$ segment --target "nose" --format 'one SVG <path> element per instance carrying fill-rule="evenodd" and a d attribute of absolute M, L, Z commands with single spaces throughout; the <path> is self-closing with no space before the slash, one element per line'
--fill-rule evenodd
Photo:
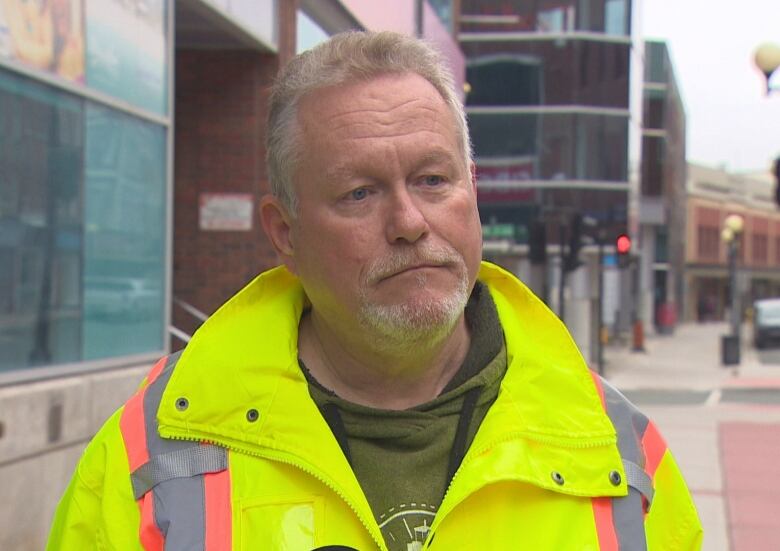
<path fill-rule="evenodd" d="M 388 211 L 386 217 L 386 231 L 388 242 L 393 243 L 403 242 L 414 243 L 429 233 L 429 226 L 426 217 L 407 190 L 405 189 L 394 194 L 388 206 Z"/>

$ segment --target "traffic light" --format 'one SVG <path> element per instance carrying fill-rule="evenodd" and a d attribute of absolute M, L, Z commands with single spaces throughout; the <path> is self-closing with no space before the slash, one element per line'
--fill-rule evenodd
<path fill-rule="evenodd" d="M 579 253 L 583 245 L 583 220 L 581 214 L 576 214 L 572 219 L 569 231 L 568 250 L 564 260 L 564 268 L 566 272 L 574 271 L 583 264 L 579 257 Z"/>
<path fill-rule="evenodd" d="M 615 245 L 619 268 L 623 269 L 629 266 L 630 262 L 630 255 L 632 243 L 630 237 L 626 234 L 621 234 L 616 238 Z"/>
<path fill-rule="evenodd" d="M 529 234 L 529 259 L 532 264 L 545 264 L 547 255 L 546 244 L 546 227 L 544 222 L 540 221 L 535 221 L 530 225 Z"/>

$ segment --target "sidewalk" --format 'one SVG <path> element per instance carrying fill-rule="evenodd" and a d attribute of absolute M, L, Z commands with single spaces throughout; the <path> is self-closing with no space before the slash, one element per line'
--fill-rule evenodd
<path fill-rule="evenodd" d="M 776 534 L 780 532 L 780 515 L 776 511 L 775 498 L 780 492 L 780 407 L 776 404 L 723 402 L 720 396 L 735 389 L 761 389 L 775 393 L 780 392 L 780 365 L 763 365 L 749 341 L 747 327 L 743 334 L 741 365 L 726 368 L 720 364 L 720 335 L 728 333 L 728 326 L 724 323 L 680 325 L 673 336 L 653 336 L 647 339 L 644 353 L 610 347 L 605 350 L 605 376 L 622 391 L 648 396 L 696 392 L 707 397 L 694 403 L 671 405 L 660 400 L 639 407 L 656 422 L 674 454 L 692 493 L 705 533 L 703 549 L 707 551 L 779 551 L 780 547 Z"/>
<path fill-rule="evenodd" d="M 717 322 L 702 324 L 681 324 L 672 336 L 650 336 L 645 341 L 645 352 L 632 352 L 630 347 L 606 347 L 605 352 L 605 376 L 620 389 L 652 388 L 662 389 L 714 390 L 733 386 L 761 388 L 765 387 L 780 388 L 780 365 L 764 365 L 760 363 L 758 356 L 749 339 L 749 326 L 743 328 L 740 366 L 724 367 L 720 360 L 720 336 L 728 333 L 729 329 L 726 323 Z"/>

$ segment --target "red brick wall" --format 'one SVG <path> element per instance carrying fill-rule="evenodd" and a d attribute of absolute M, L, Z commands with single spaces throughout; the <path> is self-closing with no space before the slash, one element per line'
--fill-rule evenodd
<path fill-rule="evenodd" d="M 278 59 L 276 55 L 247 51 L 178 50 L 176 56 L 173 282 L 173 295 L 209 314 L 260 272 L 276 264 L 276 258 L 262 230 L 255 207 L 251 231 L 216 232 L 198 230 L 199 197 L 202 192 L 235 192 L 252 194 L 256 200 L 268 190 L 264 156 L 266 106 L 270 85 L 277 70 Z M 173 325 L 189 333 L 196 327 L 195 320 L 173 304 Z"/>

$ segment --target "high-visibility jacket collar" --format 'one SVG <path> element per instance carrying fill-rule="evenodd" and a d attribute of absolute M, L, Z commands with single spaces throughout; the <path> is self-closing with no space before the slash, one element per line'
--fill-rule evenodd
<path fill-rule="evenodd" d="M 158 413 L 159 431 L 164 437 L 207 441 L 246 453 L 272 458 L 298 466 L 323 480 L 359 509 L 370 511 L 358 483 L 336 441 L 308 393 L 307 382 L 297 363 L 298 323 L 307 301 L 299 281 L 284 268 L 276 268 L 259 276 L 205 322 L 184 351 L 164 392 Z M 499 480 L 516 480 L 558 492 L 583 496 L 626 495 L 625 481 L 615 487 L 609 480 L 610 471 L 623 472 L 614 429 L 603 409 L 590 373 L 572 339 L 558 318 L 515 277 L 496 266 L 484 262 L 478 278 L 490 288 L 506 338 L 508 368 L 497 398 L 480 427 L 439 511 L 450 509 L 476 489 Z"/>

